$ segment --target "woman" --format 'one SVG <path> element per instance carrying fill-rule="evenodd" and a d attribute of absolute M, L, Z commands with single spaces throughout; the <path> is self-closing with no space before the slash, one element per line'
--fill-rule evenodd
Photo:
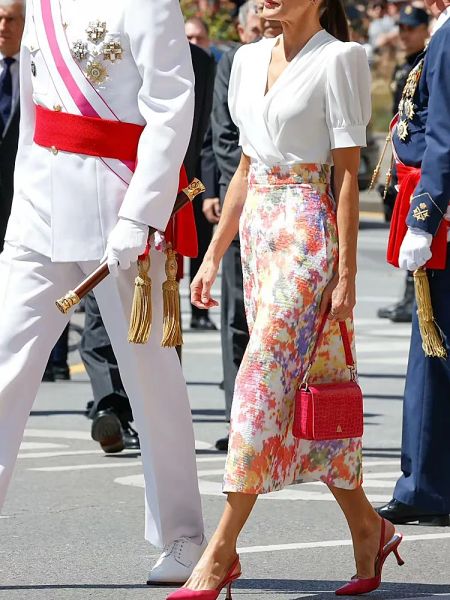
<path fill-rule="evenodd" d="M 199 598 L 214 600 L 226 586 L 231 599 L 231 583 L 241 575 L 236 549 L 237 539 L 260 493 L 272 492 L 292 483 L 320 480 L 328 485 L 344 513 L 351 531 L 358 575 L 337 594 L 360 594 L 379 587 L 382 565 L 389 552 L 396 552 L 402 537 L 375 513 L 362 490 L 361 438 L 322 442 L 299 440 L 292 436 L 294 397 L 316 341 L 320 318 L 331 304 L 330 317 L 312 375 L 317 383 L 348 379 L 337 321 L 351 319 L 355 300 L 356 248 L 358 225 L 358 176 L 360 149 L 365 143 L 365 130 L 370 117 L 370 77 L 364 48 L 348 41 L 347 21 L 340 0 L 265 0 L 263 17 L 282 22 L 283 35 L 242 47 L 235 56 L 229 90 L 230 114 L 241 132 L 242 159 L 229 188 L 220 222 L 202 265 L 191 287 L 191 301 L 198 307 L 209 308 L 218 304 L 209 294 L 222 257 L 240 227 L 245 296 L 250 341 L 236 381 L 224 490 L 228 495 L 223 517 L 203 556 L 185 587 L 169 596 L 170 600 Z M 330 178 L 331 165 L 334 164 L 333 200 Z"/>

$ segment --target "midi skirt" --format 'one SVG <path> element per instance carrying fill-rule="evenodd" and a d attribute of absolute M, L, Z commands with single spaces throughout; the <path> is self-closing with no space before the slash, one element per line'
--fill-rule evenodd
<path fill-rule="evenodd" d="M 223 491 L 259 494 L 275 491 L 291 484 L 320 480 L 329 485 L 345 489 L 356 489 L 362 482 L 362 438 L 316 442 L 294 438 L 292 431 L 295 395 L 309 364 L 309 358 L 316 341 L 322 292 L 338 268 L 338 242 L 335 203 L 330 191 L 330 166 L 317 164 L 303 164 L 269 167 L 255 161 L 251 163 L 248 192 L 240 223 L 240 232 L 246 314 L 250 333 L 250 340 L 236 379 L 231 418 L 229 449 L 226 463 Z M 336 322 L 328 321 L 309 379 L 311 383 L 328 383 L 349 380 L 339 327 Z M 347 323 L 354 351 L 353 323 L 349 319 Z"/>

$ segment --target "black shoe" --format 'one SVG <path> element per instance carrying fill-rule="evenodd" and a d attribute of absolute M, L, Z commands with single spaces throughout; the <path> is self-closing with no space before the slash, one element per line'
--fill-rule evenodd
<path fill-rule="evenodd" d="M 409 300 L 404 300 L 404 299 L 397 303 L 397 304 L 382 308 L 377 311 L 377 316 L 380 318 L 385 318 L 389 319 L 393 322 L 402 323 L 407 323 L 412 322 L 413 302 Z"/>
<path fill-rule="evenodd" d="M 53 368 L 54 380 L 66 381 L 71 379 L 70 370 L 67 364 L 65 365 L 54 365 Z"/>
<path fill-rule="evenodd" d="M 215 447 L 218 451 L 225 452 L 229 451 L 228 450 L 229 442 L 229 436 L 226 436 L 228 437 L 218 439 L 216 442 Z"/>
<path fill-rule="evenodd" d="M 110 410 L 106 410 L 97 412 L 94 417 L 91 428 L 91 438 L 99 443 L 105 453 L 116 453 L 120 452 L 125 448 L 121 423 L 116 414 Z"/>
<path fill-rule="evenodd" d="M 394 524 L 404 524 L 418 522 L 423 525 L 432 526 L 450 526 L 450 518 L 448 514 L 444 514 L 421 510 L 413 506 L 404 504 L 393 498 L 389 503 L 375 509 L 378 514 L 382 517 L 385 518 Z"/>
<path fill-rule="evenodd" d="M 389 317 L 392 322 L 401 323 L 411 323 L 413 314 L 413 302 L 411 301 L 405 300 L 398 303 L 393 309 Z"/>
<path fill-rule="evenodd" d="M 128 424 L 123 427 L 123 441 L 125 449 L 140 449 L 140 445 L 139 436 L 137 432 Z"/>
<path fill-rule="evenodd" d="M 50 362 L 46 367 L 42 378 L 42 382 L 53 382 L 55 381 L 55 377 L 54 373 L 53 366 Z"/>
<path fill-rule="evenodd" d="M 217 326 L 211 320 L 209 316 L 202 316 L 204 315 L 198 317 L 194 315 L 191 319 L 190 327 L 191 329 L 207 331 L 217 331 Z"/>
<path fill-rule="evenodd" d="M 379 318 L 387 318 L 394 322 L 404 323 L 408 323 L 412 321 L 412 315 L 415 296 L 414 279 L 411 273 L 408 273 L 403 297 L 400 301 L 393 305 L 379 309 L 377 313 Z"/>
<path fill-rule="evenodd" d="M 378 309 L 377 314 L 378 318 L 383 318 L 390 319 L 392 313 L 397 305 L 395 304 L 396 305 L 392 305 Z"/>

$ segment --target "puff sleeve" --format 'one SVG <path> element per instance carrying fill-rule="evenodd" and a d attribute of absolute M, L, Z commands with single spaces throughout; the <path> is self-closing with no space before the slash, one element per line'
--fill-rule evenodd
<path fill-rule="evenodd" d="M 231 118 L 233 122 L 239 131 L 239 140 L 238 144 L 242 149 L 245 152 L 247 141 L 243 133 L 239 117 L 242 107 L 239 107 L 240 90 L 242 96 L 242 86 L 243 84 L 241 80 L 242 66 L 242 61 L 243 53 L 247 50 L 246 46 L 241 46 L 237 51 L 234 57 L 229 81 L 228 94 L 228 106 Z"/>
<path fill-rule="evenodd" d="M 366 147 L 366 129 L 371 116 L 371 77 L 366 52 L 361 45 L 354 43 L 342 43 L 331 59 L 327 67 L 326 116 L 332 149 L 350 147 Z"/>

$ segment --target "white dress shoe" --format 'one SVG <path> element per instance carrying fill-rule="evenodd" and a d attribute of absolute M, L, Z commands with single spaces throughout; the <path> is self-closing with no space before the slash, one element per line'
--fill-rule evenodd
<path fill-rule="evenodd" d="M 199 544 L 194 543 L 190 538 L 182 537 L 167 545 L 156 563 L 149 573 L 147 585 L 157 585 L 184 584 L 189 578 L 207 546 L 206 538 L 203 536 L 202 542 Z"/>

